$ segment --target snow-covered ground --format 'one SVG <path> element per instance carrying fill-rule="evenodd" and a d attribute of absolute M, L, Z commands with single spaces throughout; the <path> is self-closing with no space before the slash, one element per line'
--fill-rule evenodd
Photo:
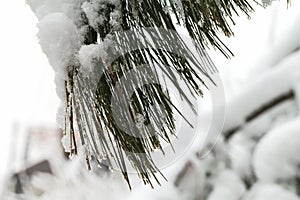
<path fill-rule="evenodd" d="M 227 120 L 224 127 L 229 129 L 241 125 L 243 129 L 233 136 L 225 146 L 220 140 L 220 148 L 216 150 L 217 154 L 223 151 L 222 159 L 227 160 L 226 155 L 232 162 L 231 170 L 224 167 L 226 161 L 207 160 L 197 166 L 214 170 L 215 176 L 208 179 L 207 185 L 212 184 L 214 187 L 208 199 L 212 200 L 229 199 L 257 200 L 274 199 L 299 200 L 296 194 L 295 179 L 300 177 L 300 171 L 299 148 L 300 144 L 299 135 L 300 123 L 298 115 L 299 101 L 289 104 L 277 109 L 286 111 L 285 120 L 277 119 L 278 112 L 262 117 L 252 124 L 245 124 L 245 119 L 247 115 L 256 105 L 260 105 L 274 97 L 291 89 L 299 96 L 298 76 L 300 69 L 298 65 L 300 58 L 299 52 L 293 53 L 300 45 L 300 23 L 299 0 L 292 0 L 292 6 L 286 9 L 286 1 L 276 1 L 266 9 L 256 6 L 256 11 L 249 20 L 243 15 L 235 20 L 237 24 L 233 29 L 235 37 L 229 39 L 221 37 L 236 56 L 229 61 L 213 50 L 209 52 L 221 74 L 225 88 L 227 104 Z M 55 124 L 57 107 L 59 102 L 55 92 L 54 75 L 46 57 L 42 52 L 35 35 L 38 31 L 36 27 L 37 19 L 25 2 L 8 1 L 1 7 L 0 17 L 3 30 L 0 39 L 2 57 L 1 62 L 3 71 L 0 75 L 0 88 L 2 92 L 2 97 L 0 101 L 0 117 L 3 137 L 0 141 L 0 157 L 2 161 L 0 168 L 0 175 L 4 173 L 7 168 L 16 168 L 17 163 L 12 163 L 8 166 L 10 144 L 15 138 L 14 132 L 25 133 L 24 129 L 29 126 L 44 124 Z M 83 191 L 81 180 L 76 179 L 77 173 L 73 174 L 66 169 L 61 172 L 57 178 L 40 176 L 33 180 L 33 184 L 48 192 L 43 199 L 87 198 L 92 200 L 98 196 L 105 196 L 109 199 L 119 199 L 119 194 L 128 199 L 138 199 L 142 196 L 152 199 L 191 199 L 198 189 L 202 192 L 202 181 L 203 174 L 196 169 L 191 169 L 191 175 L 186 177 L 185 188 L 189 193 L 181 191 L 174 187 L 172 178 L 168 177 L 176 174 L 183 164 L 179 163 L 177 167 L 173 165 L 170 170 L 163 170 L 170 181 L 153 190 L 146 187 L 137 187 L 131 193 L 125 188 L 109 179 L 96 177 L 84 172 L 79 172 L 83 178 L 85 186 Z M 248 192 L 243 182 L 243 178 L 251 176 L 252 170 L 256 175 L 257 180 Z M 255 146 L 252 137 L 258 132 L 263 132 L 258 137 L 263 137 Z M 75 171 L 82 167 L 78 163 L 73 165 Z M 53 186 L 52 190 L 47 189 L 49 185 Z M 18 124 L 20 131 L 15 130 Z M 276 117 L 276 123 L 271 122 Z"/>

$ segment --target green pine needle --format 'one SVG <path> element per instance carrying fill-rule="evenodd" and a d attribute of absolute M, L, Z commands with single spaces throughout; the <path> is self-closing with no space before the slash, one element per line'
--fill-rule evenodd
<path fill-rule="evenodd" d="M 191 109 L 196 112 L 189 98 L 190 93 L 195 97 L 202 95 L 201 84 L 205 86 L 205 81 L 201 76 L 213 82 L 209 75 L 217 71 L 205 50 L 210 45 L 220 50 L 227 57 L 231 57 L 232 53 L 222 42 L 217 35 L 220 30 L 227 36 L 234 35 L 228 23 L 233 21 L 233 13 L 238 14 L 238 9 L 247 14 L 253 10 L 247 0 L 186 0 L 182 1 L 168 0 L 120 0 L 120 4 L 116 6 L 108 1 L 102 1 L 106 8 L 98 13 L 106 17 L 103 24 L 93 28 L 89 26 L 85 38 L 85 45 L 97 43 L 97 34 L 104 43 L 108 38 L 114 40 L 114 45 L 106 50 L 112 54 L 118 54 L 131 45 L 133 41 L 140 41 L 140 47 L 131 51 L 122 53 L 109 64 L 100 59 L 97 63 L 98 67 L 105 69 L 103 73 L 95 74 L 98 79 L 95 90 L 92 79 L 83 76 L 80 72 L 80 65 L 70 67 L 69 74 L 69 79 L 66 83 L 66 94 L 67 98 L 66 113 L 66 124 L 65 131 L 70 131 L 71 153 L 77 153 L 77 147 L 75 135 L 75 129 L 79 132 L 81 144 L 86 150 L 86 157 L 89 170 L 91 159 L 95 160 L 100 164 L 104 159 L 111 169 L 116 166 L 122 171 L 124 178 L 131 188 L 127 171 L 129 162 L 139 175 L 144 183 L 152 185 L 151 176 L 159 183 L 156 173 L 161 173 L 151 158 L 151 152 L 159 148 L 163 153 L 161 141 L 169 143 L 176 130 L 173 111 L 180 112 L 172 103 L 168 94 L 165 90 L 166 86 L 159 78 L 161 72 L 175 85 L 183 100 L 189 103 Z M 190 36 L 194 41 L 201 63 L 197 60 L 176 31 L 175 23 L 185 26 Z M 122 13 L 117 27 L 110 23 L 110 13 L 116 9 Z M 188 90 L 183 90 L 177 81 L 179 76 L 184 82 Z M 143 82 L 149 81 L 149 70 L 154 84 L 143 85 Z M 140 127 L 130 126 L 140 118 L 142 119 Z M 150 38 L 140 36 L 147 27 Z M 84 25 L 90 25 L 82 10 Z M 133 81 L 130 86 L 120 84 L 124 79 L 128 82 Z M 129 70 L 135 72 L 135 77 L 128 77 Z M 128 38 L 121 34 L 129 30 Z M 175 50 L 182 53 L 181 56 L 175 53 Z"/>

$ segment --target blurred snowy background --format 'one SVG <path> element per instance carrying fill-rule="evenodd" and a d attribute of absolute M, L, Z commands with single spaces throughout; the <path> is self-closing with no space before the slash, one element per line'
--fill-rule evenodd
<path fill-rule="evenodd" d="M 4 3 L 1 7 L 1 23 L 3 26 L 1 33 L 1 67 L 2 71 L 0 81 L 0 87 L 2 93 L 0 107 L 1 112 L 0 116 L 1 122 L 2 137 L 0 143 L 1 148 L 0 155 L 1 159 L 0 172 L 0 178 L 2 183 L 5 174 L 14 170 L 20 170 L 22 167 L 20 155 L 14 155 L 14 150 L 18 151 L 25 146 L 26 134 L 31 127 L 44 127 L 55 128 L 56 124 L 56 110 L 59 101 L 56 94 L 54 85 L 52 84 L 54 77 L 53 71 L 49 65 L 46 56 L 42 53 L 36 37 L 37 29 L 36 27 L 37 19 L 26 4 L 20 0 L 15 0 Z"/>
<path fill-rule="evenodd" d="M 84 164 L 77 160 L 70 163 L 65 161 L 59 142 L 59 131 L 56 127 L 56 112 L 59 102 L 55 90 L 54 73 L 41 49 L 36 36 L 38 29 L 36 28 L 37 20 L 30 7 L 20 0 L 2 2 L 0 14 L 2 28 L 0 40 L 2 74 L 0 78 L 1 97 L 0 104 L 0 116 L 2 135 L 0 142 L 0 178 L 1 188 L 0 199 L 16 199 L 21 197 L 12 194 L 19 191 L 18 181 L 25 179 L 22 174 L 26 168 L 46 159 L 51 162 L 51 173 L 39 173 L 33 176 L 24 190 L 29 190 L 27 199 L 121 199 L 163 199 L 258 200 L 298 200 L 300 193 L 300 120 L 299 115 L 300 93 L 300 21 L 299 0 L 292 0 L 292 5 L 287 9 L 286 1 L 275 1 L 265 9 L 257 5 L 250 20 L 243 16 L 235 18 L 237 24 L 233 29 L 236 37 L 222 38 L 236 56 L 228 61 L 220 53 L 212 51 L 209 52 L 219 71 L 225 88 L 226 100 L 226 117 L 223 135 L 213 152 L 203 160 L 197 159 L 197 152 L 190 152 L 172 166 L 162 171 L 169 180 L 153 190 L 139 184 L 135 186 L 133 192 L 129 192 L 124 183 L 117 175 L 99 174 L 95 175 L 82 170 Z"/>

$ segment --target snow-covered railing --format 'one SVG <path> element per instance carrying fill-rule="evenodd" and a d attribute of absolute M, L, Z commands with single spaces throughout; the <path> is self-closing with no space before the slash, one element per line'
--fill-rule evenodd
<path fill-rule="evenodd" d="M 174 185 L 184 193 L 193 194 L 196 199 L 215 199 L 226 191 L 233 194 L 227 198 L 223 196 L 222 199 L 251 199 L 251 194 L 246 195 L 248 190 L 253 192 L 251 188 L 256 187 L 262 181 L 260 175 L 257 175 L 257 168 L 263 169 L 264 162 L 261 157 L 259 151 L 263 151 L 262 143 L 267 143 L 263 139 L 268 137 L 274 131 L 281 128 L 281 134 L 285 130 L 282 126 L 289 126 L 290 121 L 298 117 L 300 108 L 300 92 L 299 88 L 300 72 L 300 51 L 297 51 L 288 56 L 267 71 L 252 80 L 243 90 L 239 95 L 227 102 L 226 107 L 226 116 L 222 135 L 217 145 L 206 158 L 199 161 L 198 152 L 184 165 L 175 178 Z M 191 191 L 190 184 L 198 185 L 198 190 Z M 294 177 L 293 181 L 299 181 L 299 177 Z M 225 179 L 228 184 L 221 185 Z M 281 167 L 278 163 L 278 168 L 284 168 L 284 163 Z M 267 188 L 270 186 L 266 185 L 261 188 Z M 279 150 L 283 157 L 284 152 Z M 272 140 L 268 145 L 272 145 Z M 271 157 L 269 162 L 273 162 Z M 296 171 L 296 166 L 292 166 Z M 283 181 L 291 180 L 287 178 Z M 295 187 L 299 189 L 299 184 Z M 276 185 L 271 187 L 276 189 Z M 295 148 L 295 145 L 289 148 Z M 187 181 L 193 183 L 187 184 Z M 290 131 L 287 127 L 286 131 Z M 275 184 L 279 183 L 275 181 Z"/>
<path fill-rule="evenodd" d="M 299 93 L 300 67 L 300 52 L 297 51 L 269 70 L 257 78 L 248 86 L 244 88 L 243 92 L 229 102 L 226 107 L 227 116 L 225 122 L 223 132 L 225 138 L 228 139 L 235 133 L 262 115 L 269 112 L 279 106 L 288 102 L 296 107 L 295 109 L 299 110 Z M 269 118 L 274 118 L 279 113 L 274 113 L 269 116 Z M 272 126 L 266 126 L 262 131 L 267 131 Z M 283 110 L 288 108 L 285 105 Z M 296 110 L 294 114 L 299 114 Z"/>

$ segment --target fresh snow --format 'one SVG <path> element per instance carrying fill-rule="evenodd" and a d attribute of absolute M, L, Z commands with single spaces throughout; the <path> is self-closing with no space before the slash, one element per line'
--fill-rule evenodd
<path fill-rule="evenodd" d="M 278 127 L 271 131 L 264 137 L 260 140 L 255 149 L 254 156 L 254 161 L 253 159 L 255 173 L 260 180 L 268 182 L 285 181 L 287 182 L 300 177 L 300 158 L 299 154 L 300 150 L 300 118 L 298 118 Z"/>
<path fill-rule="evenodd" d="M 92 1 L 87 1 L 82 4 L 82 8 L 86 15 L 89 21 L 89 24 L 96 30 L 98 30 L 100 26 L 103 26 L 104 24 L 109 22 L 114 28 L 118 28 L 119 25 L 120 13 L 117 8 L 116 10 L 115 8 L 107 17 L 106 12 L 102 12 L 103 10 L 108 9 L 108 5 L 112 5 L 116 8 L 120 7 L 120 0 L 90 0 Z M 100 13 L 104 13 L 101 16 Z"/>
<path fill-rule="evenodd" d="M 253 186 L 253 187 L 243 199 L 244 200 L 299 200 L 300 198 L 296 195 L 293 193 L 285 189 L 278 185 L 274 184 L 269 184 L 257 183 L 257 184 Z"/>
<path fill-rule="evenodd" d="M 102 67 L 104 67 L 104 64 L 102 65 L 98 64 L 102 62 L 104 63 L 109 62 L 109 58 L 110 56 L 108 51 L 107 50 L 109 46 L 112 43 L 106 42 L 108 43 L 94 44 L 86 45 L 82 45 L 80 50 L 78 54 L 79 62 L 80 60 L 81 65 L 80 69 L 79 69 L 83 76 L 89 77 L 93 77 L 93 74 L 95 74 L 95 71 L 102 72 Z"/>
<path fill-rule="evenodd" d="M 229 170 L 223 170 L 214 181 L 215 182 L 214 187 L 214 188 L 208 199 L 209 200 L 218 200 L 225 199 L 236 200 L 240 200 L 246 190 L 244 184 L 240 178 L 236 173 L 236 172 Z"/>
<path fill-rule="evenodd" d="M 76 27 L 72 20 L 63 13 L 51 13 L 44 17 L 38 24 L 39 30 L 38 36 L 42 49 L 47 56 L 51 65 L 58 76 L 62 77 L 65 79 L 67 79 L 68 66 L 74 62 L 74 57 L 76 53 L 79 49 L 81 44 L 81 39 Z"/>

